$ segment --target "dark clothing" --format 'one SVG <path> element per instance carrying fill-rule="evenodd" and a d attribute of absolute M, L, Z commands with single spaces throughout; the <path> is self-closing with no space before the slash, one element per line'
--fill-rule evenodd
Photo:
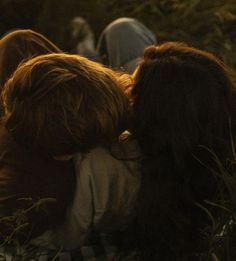
<path fill-rule="evenodd" d="M 4 127 L 0 126 L 0 217 L 14 216 L 13 220 L 0 220 L 0 237 L 4 237 L 10 233 L 17 227 L 23 224 L 26 224 L 23 232 L 27 234 L 23 237 L 33 237 L 39 235 L 47 229 L 54 227 L 62 221 L 65 208 L 73 195 L 74 177 L 73 162 L 62 162 L 56 161 L 48 156 L 43 156 L 18 145 L 8 133 Z M 60 53 L 62 51 L 42 35 L 31 30 L 16 30 L 4 36 L 0 41 L 0 88 L 2 88 L 6 81 L 14 72 L 20 63 L 35 56 L 50 53 Z M 54 198 L 39 206 L 34 204 L 41 200 L 47 198 Z M 2 105 L 0 100 L 0 112 L 2 115 Z M 23 212 L 19 212 L 19 209 L 28 209 Z M 31 205 L 36 205 L 33 209 Z"/>
<path fill-rule="evenodd" d="M 61 223 L 64 217 L 65 208 L 69 203 L 73 196 L 74 187 L 75 181 L 74 170 L 72 161 L 57 161 L 48 156 L 40 155 L 34 151 L 31 151 L 18 145 L 8 133 L 4 127 L 0 126 L 0 211 L 0 217 L 14 215 L 14 211 L 21 208 L 28 208 L 32 206 L 32 203 L 40 199 L 53 198 L 54 200 L 43 204 L 43 211 L 41 208 L 39 211 L 35 208 L 27 213 L 27 218 L 25 222 L 29 222 L 24 231 L 28 235 L 29 233 L 31 238 L 40 234 L 46 230 L 51 228 Z M 0 222 L 0 229 L 1 233 L 10 233 L 9 228 L 4 222 Z M 18 200 L 23 198 L 26 200 Z"/>

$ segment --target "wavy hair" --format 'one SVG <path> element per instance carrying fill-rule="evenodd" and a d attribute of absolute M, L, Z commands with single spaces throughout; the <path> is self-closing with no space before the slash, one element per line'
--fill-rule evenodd
<path fill-rule="evenodd" d="M 201 251 L 198 239 L 202 237 L 201 230 L 204 226 L 209 225 L 209 221 L 205 214 L 196 204 L 204 204 L 204 200 L 215 200 L 217 196 L 218 181 L 208 168 L 217 169 L 208 149 L 214 152 L 221 160 L 223 165 L 227 166 L 227 159 L 232 157 L 231 141 L 229 125 L 231 119 L 232 134 L 236 134 L 235 101 L 235 83 L 230 72 L 222 62 L 210 53 L 193 48 L 181 43 L 169 42 L 163 44 L 146 48 L 143 58 L 134 75 L 135 83 L 132 91 L 133 101 L 133 124 L 132 131 L 140 146 L 143 153 L 142 168 L 142 179 L 138 205 L 138 216 L 137 220 L 139 239 L 139 246 L 147 260 L 185 260 L 182 254 L 189 254 Z M 189 255 L 186 260 L 192 260 Z"/>
<path fill-rule="evenodd" d="M 21 65 L 7 82 L 4 87 L 3 93 L 3 97 L 5 112 L 4 120 L 7 128 L 17 141 L 23 144 L 54 155 L 60 155 L 71 154 L 78 151 L 86 151 L 98 145 L 102 145 L 107 146 L 116 140 L 121 132 L 127 128 L 129 116 L 129 109 L 128 100 L 124 94 L 123 89 L 125 84 L 130 84 L 129 77 L 121 76 L 99 64 L 77 55 L 59 54 L 50 54 L 36 57 Z"/>

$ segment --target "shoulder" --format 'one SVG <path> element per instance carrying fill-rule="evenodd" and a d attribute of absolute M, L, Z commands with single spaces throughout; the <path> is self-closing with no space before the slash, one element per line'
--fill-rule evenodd
<path fill-rule="evenodd" d="M 77 169 L 81 169 L 86 165 L 93 169 L 97 171 L 100 169 L 108 169 L 110 170 L 119 168 L 127 168 L 127 166 L 132 167 L 138 167 L 141 156 L 140 150 L 136 140 L 132 139 L 125 139 L 115 144 L 109 149 L 102 147 L 98 147 L 93 149 L 89 152 L 85 154 L 77 154 L 74 159 L 75 159 L 75 165 Z"/>

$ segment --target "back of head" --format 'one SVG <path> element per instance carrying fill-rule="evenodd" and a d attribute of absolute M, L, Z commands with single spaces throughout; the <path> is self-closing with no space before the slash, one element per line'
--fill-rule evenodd
<path fill-rule="evenodd" d="M 143 60 L 136 73 L 136 83 L 133 90 L 134 102 L 134 130 L 137 132 L 146 132 L 144 136 L 152 138 L 159 139 L 160 144 L 164 146 L 172 143 L 173 153 L 176 152 L 175 158 L 181 157 L 178 151 L 183 149 L 187 150 L 206 141 L 208 146 L 215 139 L 223 137 L 227 122 L 230 115 L 230 108 L 231 90 L 233 85 L 225 67 L 218 59 L 209 53 L 192 48 L 179 43 L 166 43 L 159 46 L 153 46 L 146 49 Z M 159 138 L 157 133 L 162 134 Z"/>
<path fill-rule="evenodd" d="M 192 247 L 196 249 L 194 243 L 196 235 L 206 219 L 203 212 L 195 206 L 196 202 L 201 203 L 206 199 L 211 200 L 215 199 L 217 192 L 216 180 L 207 168 L 203 166 L 200 162 L 214 168 L 211 154 L 207 150 L 214 152 L 222 161 L 225 166 L 227 158 L 232 158 L 229 124 L 230 117 L 235 127 L 235 116 L 231 102 L 235 94 L 233 90 L 234 83 L 225 65 L 212 54 L 178 43 L 165 43 L 158 46 L 152 46 L 146 49 L 142 61 L 135 73 L 135 85 L 133 89 L 133 132 L 139 143 L 144 154 L 143 165 L 143 177 L 140 195 L 139 224 L 143 224 L 141 230 L 145 231 L 142 240 L 146 239 L 153 244 L 159 254 L 164 253 L 165 257 L 185 252 L 192 251 Z M 174 248 L 169 249 L 171 243 Z"/>
<path fill-rule="evenodd" d="M 8 79 L 15 70 L 20 63 L 28 59 L 38 55 L 50 53 L 58 53 L 62 51 L 45 37 L 39 33 L 35 32 L 31 30 L 15 30 L 5 35 L 0 41 L 0 87 L 2 88 L 7 79 Z"/>
<path fill-rule="evenodd" d="M 5 117 L 6 126 L 15 139 L 21 143 L 52 155 L 61 155 L 72 154 L 79 151 L 85 151 L 99 145 L 107 145 L 115 141 L 120 133 L 127 127 L 128 117 L 128 101 L 120 87 L 121 85 L 119 78 L 114 72 L 106 68 L 101 65 L 79 56 L 62 54 L 51 54 L 36 57 L 21 65 L 5 85 L 3 93 L 3 98 L 6 112 Z"/>

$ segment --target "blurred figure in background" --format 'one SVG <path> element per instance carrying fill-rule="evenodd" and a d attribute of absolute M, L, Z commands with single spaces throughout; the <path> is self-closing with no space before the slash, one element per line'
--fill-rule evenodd
<path fill-rule="evenodd" d="M 66 29 L 65 46 L 65 51 L 71 54 L 79 54 L 84 56 L 92 60 L 96 61 L 100 61 L 97 53 L 95 49 L 95 38 L 94 34 L 89 25 L 84 18 L 77 16 L 72 19 L 69 23 Z"/>
<path fill-rule="evenodd" d="M 68 25 L 68 38 L 66 50 L 70 53 L 83 55 L 88 58 L 102 63 L 116 70 L 120 70 L 129 73 L 133 72 L 143 52 L 145 47 L 156 43 L 156 39 L 155 36 L 147 27 L 137 20 L 133 18 L 126 18 L 126 17 L 117 19 L 110 23 L 102 32 L 98 40 L 97 46 L 95 49 L 95 41 L 93 32 L 86 20 L 81 17 L 74 17 Z"/>
<path fill-rule="evenodd" d="M 139 60 L 145 48 L 146 47 L 153 44 L 156 44 L 156 38 L 154 34 L 144 25 L 139 21 L 133 18 L 127 18 L 125 17 L 117 19 L 111 23 L 104 29 L 99 38 L 97 46 L 97 50 L 102 63 L 114 69 L 132 73 L 136 67 Z"/>

